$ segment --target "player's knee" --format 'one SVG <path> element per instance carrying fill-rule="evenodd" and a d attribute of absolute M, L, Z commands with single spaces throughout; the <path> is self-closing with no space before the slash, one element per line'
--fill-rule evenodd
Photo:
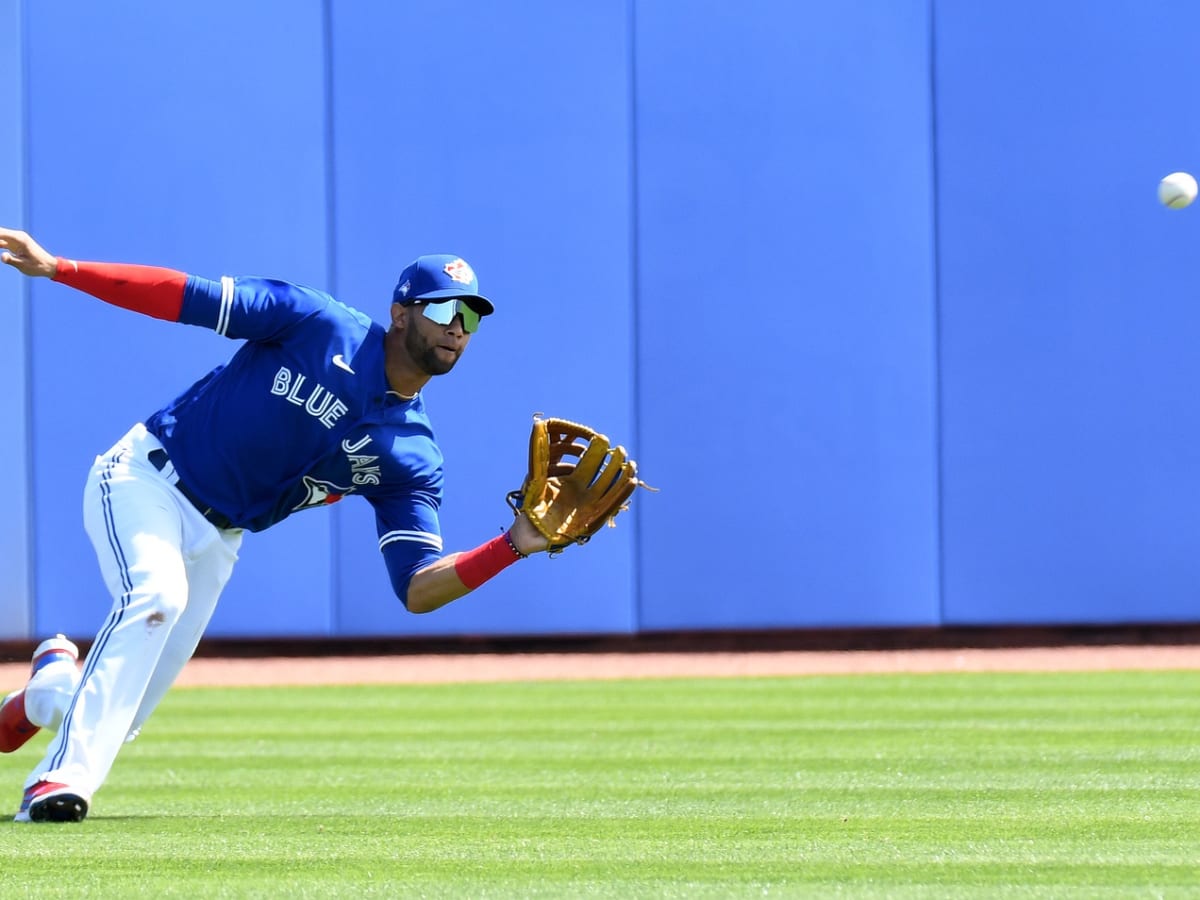
<path fill-rule="evenodd" d="M 183 573 L 135 571 L 132 583 L 121 600 L 123 606 L 122 619 L 141 621 L 146 629 L 152 631 L 163 625 L 167 632 L 181 616 L 187 605 L 188 585 Z"/>
<path fill-rule="evenodd" d="M 180 618 L 186 608 L 186 591 L 159 591 L 148 597 L 144 609 L 145 626 L 149 631 L 161 628 L 169 631 Z"/>

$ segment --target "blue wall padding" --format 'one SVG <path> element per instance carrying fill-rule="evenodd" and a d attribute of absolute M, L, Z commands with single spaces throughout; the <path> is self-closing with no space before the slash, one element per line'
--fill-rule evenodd
<path fill-rule="evenodd" d="M 641 626 L 650 629 L 935 623 L 938 615 L 934 309 L 927 3 L 773 4 L 769 9 L 711 3 L 685 19 L 669 4 L 638 5 L 638 364 L 639 444 L 659 496 L 638 498 L 641 518 Z"/>
<path fill-rule="evenodd" d="M 1200 90 L 1200 72 L 1191 53 L 1162 52 L 1164 21 L 1179 35 L 1200 29 L 1200 7 L 1184 3 L 1086 5 L 1024 1 L 1001 5 L 939 4 L 937 54 L 939 229 L 944 535 L 944 620 L 950 624 L 1097 622 L 1195 620 L 1200 610 L 1200 412 L 1194 394 L 1200 375 L 1200 314 L 1193 274 L 1198 244 L 1195 210 L 1168 211 L 1155 203 L 1156 180 L 1173 170 L 1200 167 L 1200 124 L 1179 103 Z"/>

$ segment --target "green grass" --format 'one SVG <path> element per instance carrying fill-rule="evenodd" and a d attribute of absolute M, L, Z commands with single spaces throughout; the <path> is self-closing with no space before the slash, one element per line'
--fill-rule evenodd
<path fill-rule="evenodd" d="M 0 825 L 0 896 L 377 897 L 1200 897 L 1200 671 L 1066 674 L 981 674 L 499 684 L 299 689 L 178 690 L 171 693 L 140 739 L 125 749 L 82 825 Z M 0 760 L 14 811 L 21 781 L 47 742 L 41 735 L 28 748 Z"/>

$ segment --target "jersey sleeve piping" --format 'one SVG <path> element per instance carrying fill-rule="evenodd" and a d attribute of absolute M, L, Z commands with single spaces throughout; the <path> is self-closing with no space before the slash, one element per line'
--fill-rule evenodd
<path fill-rule="evenodd" d="M 218 335 L 225 336 L 228 328 L 234 297 L 234 279 L 229 276 L 222 276 L 220 280 L 221 292 L 215 330 Z"/>
<path fill-rule="evenodd" d="M 428 532 L 405 530 L 393 530 L 382 535 L 379 540 L 379 546 L 381 550 L 389 544 L 402 541 L 420 544 L 441 552 L 443 548 L 443 541 L 440 535 Z"/>

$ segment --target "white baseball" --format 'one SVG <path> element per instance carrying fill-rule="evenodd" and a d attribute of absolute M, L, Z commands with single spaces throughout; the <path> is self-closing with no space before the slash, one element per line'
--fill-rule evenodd
<path fill-rule="evenodd" d="M 1196 179 L 1190 174 L 1185 172 L 1176 172 L 1167 176 L 1160 181 L 1158 187 L 1158 196 L 1161 203 L 1171 209 L 1181 209 L 1190 205 L 1197 197 L 1198 187 Z"/>

